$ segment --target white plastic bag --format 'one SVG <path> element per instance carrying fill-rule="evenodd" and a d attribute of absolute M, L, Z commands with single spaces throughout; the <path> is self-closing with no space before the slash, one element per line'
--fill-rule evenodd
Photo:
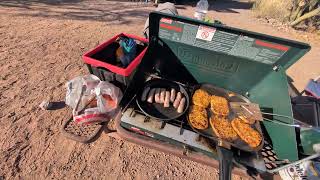
<path fill-rule="evenodd" d="M 70 106 L 73 110 L 73 118 L 76 123 L 81 124 L 88 124 L 90 123 L 107 121 L 115 115 L 115 111 L 118 109 L 118 105 L 122 97 L 122 93 L 120 89 L 112 84 L 104 81 L 100 81 L 99 78 L 93 75 L 87 75 L 72 79 L 66 84 L 67 88 L 66 100 L 66 104 Z"/>
<path fill-rule="evenodd" d="M 110 112 L 116 109 L 123 95 L 122 94 L 121 90 L 117 87 L 110 83 L 105 81 L 101 81 L 95 89 L 95 93 L 97 98 L 97 106 L 99 109 L 99 111 L 103 113 Z"/>
<path fill-rule="evenodd" d="M 66 83 L 67 90 L 65 103 L 69 106 L 74 110 L 79 109 L 83 109 L 86 105 L 94 96 L 93 92 L 96 86 L 100 83 L 100 79 L 96 76 L 92 75 L 86 75 L 84 76 L 80 76 L 75 78 L 71 80 Z"/>

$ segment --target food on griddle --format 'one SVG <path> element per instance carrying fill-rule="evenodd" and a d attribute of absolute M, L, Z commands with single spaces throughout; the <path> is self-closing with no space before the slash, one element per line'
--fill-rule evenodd
<path fill-rule="evenodd" d="M 170 98 L 170 102 L 172 102 L 172 104 L 175 100 L 176 95 L 176 91 L 173 87 L 171 90 Z"/>
<path fill-rule="evenodd" d="M 160 88 L 156 88 L 155 93 L 155 101 L 156 103 L 160 103 L 160 93 L 161 89 Z"/>
<path fill-rule="evenodd" d="M 141 101 L 146 101 L 148 93 L 150 89 L 150 87 L 146 87 L 148 88 L 145 88 L 143 92 L 141 97 Z"/>
<path fill-rule="evenodd" d="M 205 108 L 195 105 L 193 105 L 190 109 L 189 117 L 189 121 L 192 127 L 196 128 L 197 129 L 204 129 L 208 128 L 208 121 L 207 112 Z"/>
<path fill-rule="evenodd" d="M 200 107 L 207 108 L 209 106 L 210 102 L 210 95 L 205 91 L 201 89 L 197 89 L 193 95 L 192 100 L 193 104 L 197 105 L 198 106 L 202 106 Z"/>
<path fill-rule="evenodd" d="M 233 128 L 232 128 L 231 124 L 225 117 L 219 116 L 212 116 L 210 119 L 210 124 L 212 128 L 215 135 L 220 138 L 223 139 L 230 141 L 233 141 L 237 139 L 237 134 Z"/>
<path fill-rule="evenodd" d="M 165 98 L 164 103 L 164 107 L 169 107 L 170 105 L 170 91 L 165 91 Z"/>
<path fill-rule="evenodd" d="M 177 110 L 178 113 L 182 113 L 185 107 L 185 103 L 186 99 L 187 98 L 183 97 L 180 102 L 178 107 Z"/>
<path fill-rule="evenodd" d="M 164 103 L 165 99 L 165 93 L 167 91 L 163 88 L 162 87 L 160 94 L 160 103 Z"/>
<path fill-rule="evenodd" d="M 150 103 L 153 103 L 155 91 L 154 87 L 153 90 L 152 88 L 149 92 L 147 101 Z"/>
<path fill-rule="evenodd" d="M 217 115 L 227 116 L 229 113 L 229 108 L 227 99 L 223 97 L 217 96 L 212 95 L 210 98 L 211 111 Z"/>
<path fill-rule="evenodd" d="M 261 135 L 248 124 L 242 122 L 241 119 L 237 118 L 235 118 L 231 123 L 232 127 L 242 140 L 247 143 L 250 147 L 254 148 L 260 145 L 262 139 Z"/>
<path fill-rule="evenodd" d="M 251 125 L 255 123 L 255 121 L 252 117 L 248 117 L 240 115 L 240 116 L 237 117 L 244 123 L 249 124 Z"/>
<path fill-rule="evenodd" d="M 175 100 L 173 104 L 174 108 L 178 108 L 180 102 L 182 98 L 182 96 L 181 92 L 178 92 Z"/>

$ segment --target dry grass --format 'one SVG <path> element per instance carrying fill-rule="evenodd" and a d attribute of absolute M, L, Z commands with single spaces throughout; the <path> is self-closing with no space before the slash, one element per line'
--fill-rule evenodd
<path fill-rule="evenodd" d="M 265 17 L 278 19 L 284 21 L 288 16 L 290 12 L 291 2 L 291 0 L 255 0 L 255 4 L 253 8 L 254 11 L 257 17 Z"/>

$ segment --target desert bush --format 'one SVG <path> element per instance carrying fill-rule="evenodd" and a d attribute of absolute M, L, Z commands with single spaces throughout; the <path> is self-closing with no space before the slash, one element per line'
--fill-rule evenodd
<path fill-rule="evenodd" d="M 314 26 L 318 27 L 320 23 L 319 21 L 320 17 L 320 0 L 255 0 L 253 8 L 255 13 L 258 17 L 265 17 L 274 18 L 289 22 L 291 26 L 295 27 L 297 25 L 303 22 L 309 26 Z"/>
<path fill-rule="evenodd" d="M 290 0 L 256 0 L 253 7 L 255 14 L 259 17 L 265 17 L 279 19 L 283 21 L 285 21 L 288 16 L 290 13 L 290 8 L 291 4 Z"/>

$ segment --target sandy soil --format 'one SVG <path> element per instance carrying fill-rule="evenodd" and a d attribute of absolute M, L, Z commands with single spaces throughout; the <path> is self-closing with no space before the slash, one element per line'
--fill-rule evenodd
<path fill-rule="evenodd" d="M 125 32 L 140 35 L 146 18 L 153 7 L 148 7 L 134 3 L 127 3 L 111 2 L 100 0 L 83 1 L 79 0 L 65 1 L 49 1 L 31 0 L 27 1 L 3 0 L 0 3 L 0 119 L 0 179 L 59 179 L 66 178 L 114 179 L 216 179 L 218 172 L 213 168 L 129 143 L 110 137 L 103 133 L 97 141 L 86 145 L 74 142 L 63 137 L 60 131 L 61 123 L 68 117 L 70 112 L 65 108 L 53 111 L 44 111 L 39 109 L 38 105 L 44 100 L 49 98 L 54 102 L 64 101 L 65 91 L 64 85 L 67 80 L 88 72 L 81 60 L 81 55 L 101 42 L 120 32 Z M 302 89 L 308 79 L 319 75 L 320 61 L 317 61 L 320 50 L 320 46 L 313 38 L 309 38 L 294 31 L 278 29 L 256 20 L 252 15 L 246 3 L 235 2 L 231 3 L 215 3 L 209 15 L 224 22 L 228 25 L 278 36 L 306 41 L 312 45 L 313 50 L 287 72 L 293 77 L 298 88 Z M 179 13 L 190 16 L 194 13 L 191 6 L 179 6 Z M 234 179 L 242 179 L 235 175 Z"/>

